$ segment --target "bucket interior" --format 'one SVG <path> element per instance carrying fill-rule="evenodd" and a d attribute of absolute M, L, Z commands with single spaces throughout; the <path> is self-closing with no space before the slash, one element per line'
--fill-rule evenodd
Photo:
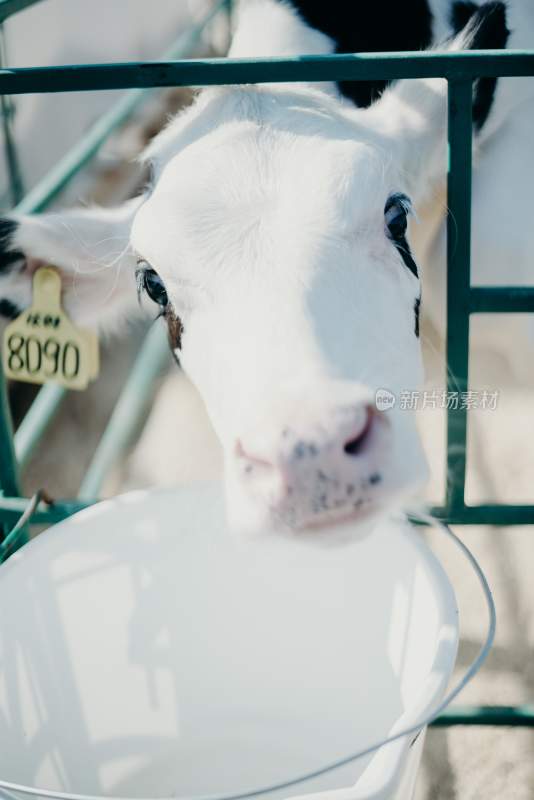
<path fill-rule="evenodd" d="M 452 597 L 438 567 L 412 532 L 386 522 L 371 535 L 343 546 L 273 536 L 242 544 L 226 532 L 222 496 L 214 486 L 180 492 L 133 493 L 93 508 L 55 527 L 25 548 L 0 569 L 0 778 L 42 788 L 95 795 L 161 798 L 243 793 L 295 778 L 345 756 L 385 736 L 415 700 L 428 675 Z M 364 759 L 294 789 L 265 795 L 277 798 L 354 784 L 370 759 Z"/>

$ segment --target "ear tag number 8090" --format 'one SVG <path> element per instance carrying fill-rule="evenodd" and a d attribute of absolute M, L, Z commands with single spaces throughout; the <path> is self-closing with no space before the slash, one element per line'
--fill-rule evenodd
<path fill-rule="evenodd" d="M 50 381 L 58 383 L 68 389 L 83 390 L 87 388 L 88 383 L 97 377 L 99 370 L 99 358 L 98 339 L 95 333 L 75 327 L 61 307 L 61 279 L 59 273 L 51 267 L 42 267 L 34 273 L 32 305 L 7 326 L 4 333 L 3 350 L 3 366 L 6 377 L 16 380 L 40 384 Z"/>

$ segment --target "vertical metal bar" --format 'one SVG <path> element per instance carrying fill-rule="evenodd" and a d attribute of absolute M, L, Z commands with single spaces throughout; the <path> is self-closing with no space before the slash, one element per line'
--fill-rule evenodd
<path fill-rule="evenodd" d="M 24 194 L 24 190 L 20 166 L 15 141 L 13 134 L 13 123 L 15 111 L 15 107 L 14 100 L 10 97 L 3 95 L 0 98 L 0 110 L 4 142 L 4 151 L 9 184 L 11 204 L 15 205 L 20 201 Z M 0 68 L 4 68 L 7 64 L 7 52 L 4 25 L 0 23 Z"/>
<path fill-rule="evenodd" d="M 20 496 L 20 488 L 17 465 L 15 455 L 13 440 L 13 430 L 11 413 L 8 399 L 6 382 L 1 364 L 0 365 L 0 485 L 3 493 L 9 496 Z"/>
<path fill-rule="evenodd" d="M 472 79 L 450 79 L 448 85 L 448 136 L 449 156 L 448 179 L 447 256 L 447 329 L 446 356 L 448 368 L 447 387 L 449 392 L 465 392 L 468 386 L 470 262 L 471 244 L 471 181 L 472 159 Z M 447 415 L 447 471 L 446 504 L 449 514 L 464 508 L 465 500 L 467 410 L 460 401 L 457 408 L 449 408 Z"/>
<path fill-rule="evenodd" d="M 3 494 L 8 496 L 17 497 L 21 495 L 21 490 L 17 464 L 14 450 L 12 418 L 8 399 L 6 382 L 0 362 L 0 484 Z M 22 544 L 28 540 L 27 528 L 23 528 L 20 532 L 18 541 Z M 0 542 L 7 535 L 9 528 L 0 524 Z"/>

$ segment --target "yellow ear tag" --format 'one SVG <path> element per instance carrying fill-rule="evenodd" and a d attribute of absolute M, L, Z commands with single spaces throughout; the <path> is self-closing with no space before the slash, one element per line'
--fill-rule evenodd
<path fill-rule="evenodd" d="M 15 380 L 41 384 L 50 381 L 58 383 L 69 389 L 85 390 L 89 382 L 97 377 L 99 370 L 99 342 L 94 332 L 75 327 L 61 307 L 61 279 L 59 273 L 51 267 L 37 269 L 34 275 L 32 305 L 7 326 L 4 333 L 3 352 L 3 364 L 5 375 Z"/>

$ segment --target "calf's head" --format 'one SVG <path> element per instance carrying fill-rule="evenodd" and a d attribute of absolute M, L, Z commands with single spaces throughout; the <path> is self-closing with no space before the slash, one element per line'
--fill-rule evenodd
<path fill-rule="evenodd" d="M 413 195 L 444 171 L 444 89 L 439 82 L 423 81 L 397 86 L 370 110 L 358 111 L 325 93 L 309 89 L 217 89 L 202 93 L 194 106 L 158 137 L 145 154 L 155 168 L 151 191 L 116 211 L 75 211 L 39 217 L 15 217 L 3 224 L 3 299 L 20 308 L 29 301 L 29 273 L 42 261 L 56 264 L 64 272 L 65 306 L 82 323 L 110 325 L 120 314 L 134 312 L 136 283 L 159 307 L 168 326 L 171 346 L 200 392 L 225 452 L 230 517 L 235 525 L 249 529 L 273 524 L 293 528 L 320 526 L 339 520 L 368 518 L 401 497 L 424 479 L 425 465 L 412 414 L 397 407 L 384 411 L 376 407 L 375 391 L 416 389 L 422 379 L 417 319 L 421 292 L 418 271 L 409 249 L 407 230 Z"/>

